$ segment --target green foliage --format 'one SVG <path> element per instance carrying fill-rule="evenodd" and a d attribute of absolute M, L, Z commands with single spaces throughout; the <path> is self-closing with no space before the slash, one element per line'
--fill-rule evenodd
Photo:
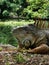
<path fill-rule="evenodd" d="M 9 14 L 10 13 L 6 10 L 4 10 L 2 14 L 4 15 L 2 16 L 8 16 Z"/>
<path fill-rule="evenodd" d="M 49 1 L 47 0 L 27 0 L 28 5 L 27 8 L 24 8 L 23 13 L 23 15 L 29 18 L 37 17 L 42 18 L 46 18 L 48 15 L 49 10 L 47 9 L 48 7 L 46 6 L 49 6 Z"/>
<path fill-rule="evenodd" d="M 12 27 L 8 25 L 7 26 L 3 25 L 1 26 L 0 27 L 0 43 L 7 44 L 11 44 L 15 46 L 17 46 L 17 42 L 15 38 L 13 36 L 12 31 L 11 33 Z"/>
<path fill-rule="evenodd" d="M 28 18 L 39 17 L 44 18 L 49 17 L 49 13 L 48 15 L 49 11 L 49 0 L 1 0 L 0 2 L 0 6 L 1 14 L 0 12 L 1 17 L 9 16 L 11 13 L 12 11 L 13 15 L 14 15 L 28 17 Z"/>
<path fill-rule="evenodd" d="M 0 0 L 0 7 L 1 13 L 0 13 L 2 17 L 10 15 L 11 12 L 16 13 L 17 13 L 17 11 L 21 9 L 22 11 L 21 6 L 21 4 L 24 2 L 21 0 Z"/>
<path fill-rule="evenodd" d="M 17 54 L 13 55 L 14 59 L 15 60 L 19 63 L 26 61 L 25 60 L 22 54 L 20 53 L 19 53 L 16 55 Z"/>

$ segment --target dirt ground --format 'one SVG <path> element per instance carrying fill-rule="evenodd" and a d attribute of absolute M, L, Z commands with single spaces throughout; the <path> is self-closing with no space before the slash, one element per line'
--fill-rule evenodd
<path fill-rule="evenodd" d="M 0 65 L 49 65 L 49 54 L 35 54 L 24 52 L 16 51 L 16 48 L 10 45 L 1 45 L 3 46 L 0 45 L 1 46 L 0 49 Z"/>
<path fill-rule="evenodd" d="M 6 52 L 2 52 L 4 53 L 0 52 L 0 65 L 49 65 L 49 55 L 47 54 L 31 54 L 18 52 L 11 52 L 13 53 L 9 52 L 11 53 Z"/>

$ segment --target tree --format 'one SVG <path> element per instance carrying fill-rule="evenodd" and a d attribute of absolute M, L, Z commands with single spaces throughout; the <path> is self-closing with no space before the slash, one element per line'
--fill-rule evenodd
<path fill-rule="evenodd" d="M 0 0 L 0 16 L 1 14 L 0 18 L 7 17 L 12 13 L 15 14 L 15 12 L 18 16 L 20 12 L 22 10 L 22 6 L 24 2 L 25 1 L 19 0 Z M 19 10 L 19 13 L 18 12 Z"/>
<path fill-rule="evenodd" d="M 12 15 L 23 17 L 30 18 L 37 17 L 41 18 L 45 18 L 49 17 L 49 0 L 0 0 L 0 16 L 1 14 L 0 18 L 4 18 L 5 16 L 5 18 L 9 16 L 14 16 Z"/>
<path fill-rule="evenodd" d="M 49 4 L 49 1 L 47 0 L 26 0 L 28 4 L 28 5 L 25 9 L 24 7 L 23 14 L 22 15 L 29 18 L 37 17 L 42 18 L 46 18 L 48 16 L 49 8 L 48 10 L 49 6 L 48 8 Z"/>

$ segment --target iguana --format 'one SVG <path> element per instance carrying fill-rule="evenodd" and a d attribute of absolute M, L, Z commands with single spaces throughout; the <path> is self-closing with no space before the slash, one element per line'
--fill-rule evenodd
<path fill-rule="evenodd" d="M 21 48 L 26 48 L 27 50 L 27 52 L 36 53 L 49 53 L 49 29 L 40 29 L 35 26 L 36 25 L 31 24 L 29 25 L 18 27 L 17 26 L 14 30 L 13 28 L 13 34 L 16 38 L 17 39 L 18 39 L 20 49 Z M 30 48 L 32 49 L 29 49 Z"/>

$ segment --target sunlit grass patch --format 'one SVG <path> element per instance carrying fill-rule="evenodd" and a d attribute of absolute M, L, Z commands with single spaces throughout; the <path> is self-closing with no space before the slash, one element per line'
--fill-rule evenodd
<path fill-rule="evenodd" d="M 29 21 L 23 21 L 25 20 L 20 21 L 16 20 L 18 21 L 14 20 L 13 21 L 12 20 L 8 21 L 4 21 L 6 22 L 0 21 L 0 26 L 4 25 L 7 26 L 7 25 L 14 26 L 18 26 L 30 24 L 33 24 L 35 22 L 33 20 Z"/>

